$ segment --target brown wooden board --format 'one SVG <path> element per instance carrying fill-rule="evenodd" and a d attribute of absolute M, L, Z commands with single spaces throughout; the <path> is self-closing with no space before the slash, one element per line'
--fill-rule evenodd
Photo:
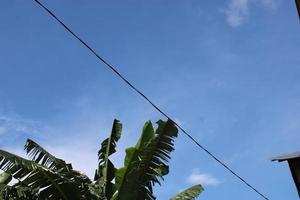
<path fill-rule="evenodd" d="M 300 197 L 300 158 L 296 158 L 298 159 L 293 159 L 288 161 L 289 165 L 295 184 L 296 185 L 299 197 Z"/>

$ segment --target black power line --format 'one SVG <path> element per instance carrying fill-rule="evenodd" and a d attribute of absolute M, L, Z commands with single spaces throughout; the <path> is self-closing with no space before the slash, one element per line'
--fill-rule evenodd
<path fill-rule="evenodd" d="M 33 0 L 49 14 L 61 25 L 71 34 L 77 39 L 93 54 L 108 67 L 131 88 L 141 96 L 157 110 L 157 111 L 170 120 L 190 139 L 200 148 L 203 150 L 217 162 L 251 189 L 255 192 L 260 196 L 266 200 L 270 200 L 268 198 L 249 183 L 243 178 L 231 169 L 231 168 L 218 158 L 205 147 L 199 143 L 196 139 L 177 123 L 173 120 L 172 120 L 170 116 L 160 109 L 157 105 L 138 89 L 117 70 L 114 66 L 110 64 L 103 58 L 88 44 L 75 33 L 64 23 L 51 11 L 44 5 L 38 0 Z"/>

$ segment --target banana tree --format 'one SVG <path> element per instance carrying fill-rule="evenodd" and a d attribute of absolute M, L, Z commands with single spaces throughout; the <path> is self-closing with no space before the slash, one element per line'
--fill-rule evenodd
<path fill-rule="evenodd" d="M 124 160 L 124 166 L 119 169 L 116 168 L 110 159 L 111 155 L 116 152 L 116 144 L 121 137 L 122 125 L 118 120 L 114 120 L 110 136 L 102 142 L 100 150 L 98 152 L 98 166 L 93 180 L 78 171 L 74 170 L 71 164 L 69 164 L 51 154 L 38 144 L 32 140 L 28 139 L 25 145 L 25 150 L 29 158 L 29 160 L 0 149 L 0 168 L 3 172 L 0 176 L 0 200 L 13 200 L 17 199 L 32 200 L 152 200 L 156 199 L 153 190 L 155 184 L 161 184 L 163 177 L 169 173 L 168 161 L 170 160 L 170 154 L 174 149 L 174 140 L 177 136 L 178 132 L 177 128 L 171 120 L 157 122 L 157 128 L 155 129 L 150 121 L 146 122 L 140 137 L 136 145 L 126 149 L 126 156 Z M 172 200 L 192 200 L 197 198 L 203 190 L 202 185 L 196 185 L 169 199 Z"/>

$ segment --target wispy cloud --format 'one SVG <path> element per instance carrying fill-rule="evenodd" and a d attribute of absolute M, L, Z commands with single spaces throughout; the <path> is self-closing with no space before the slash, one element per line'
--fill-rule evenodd
<path fill-rule="evenodd" d="M 246 150 L 242 151 L 232 154 L 229 158 L 225 160 L 227 164 L 228 164 L 232 165 L 233 163 L 240 162 L 240 161 L 248 158 L 251 157 L 251 150 Z"/>
<path fill-rule="evenodd" d="M 216 178 L 209 174 L 205 173 L 200 173 L 199 169 L 194 169 L 191 175 L 187 178 L 187 182 L 191 184 L 195 184 L 210 185 L 215 186 L 220 184 L 221 182 L 220 180 Z"/>
<path fill-rule="evenodd" d="M 40 132 L 41 130 L 41 126 L 39 122 L 33 120 L 27 119 L 24 118 L 19 115 L 15 114 L 5 115 L 7 114 L 0 114 L 0 135 L 8 133 L 28 133 L 35 134 Z"/>
<path fill-rule="evenodd" d="M 34 140 L 48 151 L 55 156 L 64 160 L 68 163 L 71 163 L 74 169 L 79 171 L 87 175 L 91 178 L 93 178 L 98 161 L 97 153 L 101 145 L 101 140 L 99 140 L 95 137 L 81 137 L 83 138 L 69 137 L 72 139 L 66 139 L 65 137 L 61 137 L 58 135 L 64 135 L 62 134 L 55 135 L 51 133 L 41 140 L 37 139 Z M 0 148 L 23 157 L 28 158 L 23 148 L 23 144 L 19 145 L 2 145 Z M 122 151 L 119 151 L 114 154 L 111 159 L 115 166 L 119 168 L 119 167 L 123 166 L 123 162 L 125 154 L 124 148 L 122 148 Z M 54 137 L 48 137 L 52 135 Z M 78 135 L 83 135 L 82 133 Z"/>
<path fill-rule="evenodd" d="M 7 132 L 7 128 L 4 126 L 0 126 L 0 135 L 1 135 Z"/>
<path fill-rule="evenodd" d="M 226 16 L 226 20 L 230 26 L 236 27 L 241 25 L 249 15 L 249 0 L 230 0 L 229 4 L 226 10 L 225 11 Z"/>
<path fill-rule="evenodd" d="M 278 7 L 279 1 L 280 0 L 260 0 L 264 7 L 268 8 L 269 9 L 276 9 Z"/>
<path fill-rule="evenodd" d="M 243 24 L 248 18 L 250 14 L 250 5 L 255 4 L 262 6 L 265 8 L 274 10 L 278 7 L 279 1 L 280 0 L 229 0 L 227 7 L 225 10 L 226 20 L 229 25 L 233 27 L 237 27 Z"/>

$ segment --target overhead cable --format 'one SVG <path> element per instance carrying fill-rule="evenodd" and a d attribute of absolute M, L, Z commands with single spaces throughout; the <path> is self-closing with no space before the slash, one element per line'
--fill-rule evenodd
<path fill-rule="evenodd" d="M 186 136 L 190 139 L 200 148 L 205 152 L 214 160 L 222 166 L 233 175 L 237 178 L 248 187 L 264 199 L 269 200 L 269 198 L 268 198 L 257 189 L 249 183 L 226 164 L 222 161 L 205 147 L 202 145 L 189 133 L 180 125 L 173 120 L 170 116 L 161 109 L 151 100 L 140 90 L 134 85 L 123 75 L 118 71 L 116 67 L 109 63 L 102 57 L 86 42 L 73 31 L 60 19 L 50 10 L 43 4 L 38 0 L 32 0 L 35 2 L 42 8 L 72 35 L 93 54 L 110 69 L 123 81 L 132 89 L 147 101 L 156 110 L 164 116 L 173 122 Z"/>

